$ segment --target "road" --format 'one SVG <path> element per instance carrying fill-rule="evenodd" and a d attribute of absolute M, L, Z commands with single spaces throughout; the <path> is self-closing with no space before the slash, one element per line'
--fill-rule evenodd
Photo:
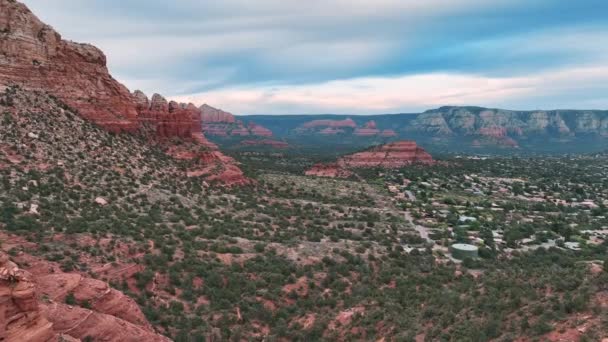
<path fill-rule="evenodd" d="M 428 228 L 414 223 L 414 220 L 409 211 L 406 211 L 404 215 L 407 222 L 409 222 L 420 235 L 420 237 L 430 243 L 434 244 L 434 240 L 430 239 L 429 234 L 430 232 Z"/>

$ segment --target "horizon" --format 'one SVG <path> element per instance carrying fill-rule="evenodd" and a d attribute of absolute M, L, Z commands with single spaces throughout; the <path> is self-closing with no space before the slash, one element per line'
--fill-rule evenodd
<path fill-rule="evenodd" d="M 571 108 L 589 110 L 608 108 L 608 47 L 599 43 L 608 34 L 608 26 L 602 15 L 608 4 L 598 0 L 589 0 L 575 3 L 549 0 L 529 1 L 432 0 L 427 2 L 386 0 L 370 5 L 364 1 L 346 2 L 340 0 L 307 4 L 267 0 L 252 7 L 239 0 L 224 1 L 220 4 L 202 4 L 192 1 L 182 1 L 167 8 L 159 1 L 110 1 L 84 4 L 71 0 L 23 0 L 25 4 L 45 22 L 58 30 L 67 39 L 95 45 L 106 53 L 111 73 L 131 90 L 140 89 L 147 94 L 158 93 L 182 102 L 205 103 L 237 115 L 321 115 L 325 113 L 351 113 L 335 115 L 377 115 L 389 113 L 418 113 L 443 106 L 475 106 L 523 111 L 545 108 Z"/>

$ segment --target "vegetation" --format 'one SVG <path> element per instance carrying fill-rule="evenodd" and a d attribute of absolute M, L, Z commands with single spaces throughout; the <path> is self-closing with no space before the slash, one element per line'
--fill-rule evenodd
<path fill-rule="evenodd" d="M 222 340 L 376 340 L 383 336 L 396 341 L 485 341 L 492 340 L 509 341 L 525 336 L 540 340 L 546 334 L 578 328 L 585 316 L 583 339 L 597 341 L 608 328 L 608 314 L 606 261 L 607 243 L 600 233 L 606 223 L 606 157 L 602 155 L 528 159 L 496 158 L 483 160 L 453 159 L 436 166 L 360 172 L 358 181 L 303 177 L 301 167 L 312 162 L 309 156 L 276 157 L 266 153 L 236 155 L 242 162 L 255 164 L 256 185 L 230 189 L 204 185 L 202 179 L 182 177 L 186 165 L 176 162 L 138 136 L 109 134 L 87 123 L 46 95 L 13 89 L 0 96 L 0 112 L 5 112 L 0 130 L 0 240 L 17 235 L 37 244 L 34 249 L 11 246 L 13 253 L 24 251 L 60 264 L 64 271 L 88 273 L 135 298 L 154 327 L 178 341 L 201 341 L 213 336 Z M 461 261 L 451 258 L 447 246 L 456 241 L 479 245 L 481 258 Z M 418 232 L 421 227 L 430 233 L 428 241 Z M 463 224 L 461 216 L 476 218 Z M 68 294 L 66 304 L 77 300 Z"/>

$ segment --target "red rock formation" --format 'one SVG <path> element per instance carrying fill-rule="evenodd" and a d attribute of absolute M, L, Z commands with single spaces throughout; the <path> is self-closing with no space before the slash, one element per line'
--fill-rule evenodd
<path fill-rule="evenodd" d="M 371 167 L 394 168 L 402 167 L 413 164 L 430 164 L 434 163 L 433 159 L 425 150 L 421 148 L 413 141 L 400 141 L 373 148 L 367 151 L 357 153 L 340 158 L 338 164 L 345 168 L 367 168 Z"/>
<path fill-rule="evenodd" d="M 248 136 L 250 135 L 250 131 L 246 128 L 242 126 L 235 128 L 230 132 L 230 135 L 235 136 Z"/>
<path fill-rule="evenodd" d="M 62 40 L 60 34 L 42 22 L 23 4 L 10 0 L 0 0 L 0 86 L 15 84 L 29 89 L 44 90 L 56 96 L 72 107 L 78 109 L 82 116 L 112 131 L 134 131 L 138 128 L 137 113 L 129 92 L 124 86 L 111 77 L 106 66 L 106 56 L 94 46 Z"/>
<path fill-rule="evenodd" d="M 45 316 L 41 314 L 36 296 L 36 290 L 34 281 L 32 275 L 18 268 L 16 264 L 12 263 L 4 253 L 0 252 L 0 340 L 9 342 L 12 341 L 46 341 L 51 339 L 56 336 L 51 324 Z"/>
<path fill-rule="evenodd" d="M 80 340 L 89 337 L 96 341 L 170 341 L 169 339 L 137 325 L 125 321 L 113 316 L 74 306 L 70 306 L 56 302 L 41 306 L 41 311 L 53 324 L 53 329 L 59 334 L 64 334 Z"/>
<path fill-rule="evenodd" d="M 18 268 L 4 253 L 0 252 L 0 340 L 8 342 L 27 341 L 39 342 L 60 340 L 71 341 L 89 336 L 97 340 L 117 340 L 168 341 L 170 340 L 154 332 L 136 304 L 121 293 L 112 289 L 105 283 L 72 274 L 58 273 L 51 276 L 41 274 L 42 282 L 38 276 Z M 92 306 L 92 310 L 58 303 L 56 299 L 63 300 L 68 292 L 74 293 L 77 301 L 89 301 Z"/>
<path fill-rule="evenodd" d="M 227 156 L 217 150 L 199 151 L 195 151 L 187 146 L 173 146 L 166 152 L 176 159 L 198 161 L 198 166 L 193 168 L 187 172 L 187 177 L 204 177 L 207 181 L 216 182 L 230 186 L 251 184 L 253 181 L 246 177 L 233 158 Z"/>
<path fill-rule="evenodd" d="M 236 120 L 233 114 L 212 107 L 204 103 L 199 109 L 202 111 L 202 129 L 204 133 L 210 136 L 217 136 L 224 137 L 231 136 L 244 137 L 249 136 L 272 137 L 272 131 L 264 127 L 250 122 L 246 127 L 242 121 Z"/>
<path fill-rule="evenodd" d="M 156 138 L 164 139 L 178 137 L 192 144 L 191 145 L 169 146 L 168 153 L 176 159 L 184 159 L 198 161 L 197 165 L 187 172 L 187 177 L 203 177 L 207 180 L 216 182 L 231 186 L 249 184 L 250 180 L 246 178 L 234 159 L 226 156 L 217 150 L 217 146 L 206 139 L 201 130 L 202 124 L 202 111 L 192 104 L 179 104 L 173 101 L 168 103 L 161 95 L 155 94 L 150 102 L 142 92 L 136 91 L 133 95 L 134 100 L 137 104 L 140 120 L 144 126 L 154 128 Z M 204 146 L 208 151 L 202 151 L 197 146 Z"/>
<path fill-rule="evenodd" d="M 359 136 L 375 136 L 380 134 L 381 132 L 377 127 L 376 122 L 372 120 L 372 121 L 367 122 L 362 128 L 359 128 L 355 130 L 354 135 Z"/>
<path fill-rule="evenodd" d="M 381 133 L 381 137 L 396 137 L 397 135 L 397 133 L 393 130 L 387 129 L 389 130 L 383 130 Z"/>
<path fill-rule="evenodd" d="M 303 124 L 300 128 L 307 129 L 324 127 L 337 128 L 353 128 L 353 129 L 357 127 L 356 123 L 350 118 L 343 120 L 316 120 Z"/>
<path fill-rule="evenodd" d="M 274 148 L 288 148 L 289 144 L 286 142 L 275 140 L 268 139 L 265 139 L 261 140 L 245 140 L 241 142 L 241 145 L 246 146 L 266 146 Z"/>
<path fill-rule="evenodd" d="M 254 135 L 262 137 L 272 137 L 273 135 L 272 131 L 262 126 L 258 125 L 254 123 L 249 123 L 248 127 L 253 136 Z"/>
<path fill-rule="evenodd" d="M 85 118 L 113 132 L 139 132 L 142 128 L 155 141 L 171 144 L 172 138 L 178 138 L 192 144 L 193 150 L 200 150 L 200 145 L 213 150 L 218 147 L 207 141 L 201 130 L 202 112 L 192 104 L 187 105 L 174 102 L 167 102 L 161 95 L 156 95 L 150 100 L 141 92 L 129 93 L 128 89 L 111 77 L 106 66 L 106 57 L 100 50 L 90 45 L 74 43 L 62 40 L 60 35 L 49 26 L 41 22 L 25 5 L 13 0 L 0 0 L 0 87 L 16 84 L 25 88 L 45 91 L 56 96 L 68 105 L 76 110 Z M 226 168 L 231 170 L 238 169 L 235 162 L 230 160 L 234 163 Z M 222 157 L 221 161 L 230 161 Z"/>
<path fill-rule="evenodd" d="M 367 122 L 364 126 L 363 128 L 370 129 L 377 129 L 377 125 L 375 121 L 372 120 L 372 121 Z"/>
<path fill-rule="evenodd" d="M 56 302 L 64 302 L 67 295 L 72 293 L 78 303 L 88 302 L 92 310 L 96 311 L 100 313 L 110 315 L 145 328 L 148 330 L 153 330 L 151 326 L 148 322 L 140 309 L 133 299 L 114 289 L 110 288 L 108 284 L 102 281 L 84 277 L 78 274 L 61 274 L 45 274 L 37 276 L 37 281 L 41 294 Z"/>
<path fill-rule="evenodd" d="M 359 137 L 374 137 L 379 136 L 388 138 L 397 136 L 396 132 L 392 130 L 387 130 L 381 131 L 377 126 L 376 122 L 372 120 L 359 127 L 357 125 L 351 118 L 343 120 L 316 120 L 308 122 L 300 126 L 296 130 L 297 133 L 314 133 L 322 135 L 332 135 L 345 134 L 349 132 L 348 129 L 353 129 L 352 134 Z"/>
<path fill-rule="evenodd" d="M 414 141 L 400 141 L 376 147 L 366 151 L 345 156 L 339 159 L 336 163 L 330 164 L 317 164 L 305 172 L 306 175 L 326 177 L 337 177 L 344 178 L 352 175 L 350 169 L 361 168 L 399 168 L 414 164 L 434 164 L 434 160 L 425 150 L 421 148 Z"/>
<path fill-rule="evenodd" d="M 138 121 L 145 127 L 151 128 L 154 132 L 154 137 L 163 140 L 175 137 L 193 141 L 204 146 L 211 148 L 218 148 L 214 144 L 210 143 L 204 136 L 201 131 L 201 111 L 192 104 L 179 104 L 173 101 L 169 102 L 159 94 L 154 94 L 150 101 L 143 92 L 136 90 L 132 96 L 138 112 Z"/>
<path fill-rule="evenodd" d="M 496 138 L 502 138 L 506 136 L 507 136 L 507 129 L 503 127 L 487 127 L 483 128 L 479 128 L 479 134 L 483 136 L 486 136 Z"/>
<path fill-rule="evenodd" d="M 236 123 L 235 117 L 230 113 L 212 107 L 206 104 L 204 104 L 199 108 L 202 113 L 202 123 Z"/>

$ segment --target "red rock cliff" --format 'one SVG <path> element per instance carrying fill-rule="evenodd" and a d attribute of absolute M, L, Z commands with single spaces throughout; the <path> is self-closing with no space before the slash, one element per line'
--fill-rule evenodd
<path fill-rule="evenodd" d="M 36 342 L 66 340 L 71 341 L 83 339 L 88 336 L 96 340 L 129 341 L 139 340 L 144 341 L 170 341 L 166 337 L 156 334 L 135 302 L 121 293 L 109 287 L 106 283 L 74 274 L 56 273 L 51 275 L 45 274 L 36 275 L 22 269 L 8 259 L 7 255 L 0 251 L 0 340 L 8 342 L 28 341 Z M 68 293 L 74 294 L 77 302 L 88 301 L 92 309 L 81 308 L 75 305 L 67 305 L 62 303 Z"/>
<path fill-rule="evenodd" d="M 72 107 L 79 110 L 82 116 L 112 131 L 135 131 L 138 127 L 136 111 L 129 90 L 110 76 L 106 64 L 106 57 L 101 51 L 92 45 L 76 43 L 64 40 L 53 28 L 43 23 L 24 5 L 18 2 L 9 0 L 0 0 L 0 86 L 16 84 L 29 89 L 44 90 L 56 96 Z"/>
<path fill-rule="evenodd" d="M 205 104 L 199 108 L 202 113 L 202 123 L 236 123 L 236 119 L 232 114 L 210 106 Z"/>
<path fill-rule="evenodd" d="M 273 133 L 269 129 L 251 122 L 246 126 L 242 121 L 236 120 L 233 114 L 217 109 L 206 104 L 199 107 L 202 113 L 201 117 L 202 121 L 203 132 L 210 136 L 219 136 L 223 137 L 234 136 L 246 137 L 249 136 L 272 137 Z"/>
<path fill-rule="evenodd" d="M 143 126 L 145 132 L 153 131 L 152 140 L 168 143 L 168 149 L 172 151 L 170 138 L 179 138 L 187 141 L 193 151 L 199 151 L 201 145 L 214 150 L 218 147 L 207 141 L 201 130 L 202 112 L 195 106 L 166 101 L 161 95 L 156 95 L 150 100 L 141 92 L 130 93 L 127 88 L 115 80 L 108 72 L 105 55 L 94 46 L 62 40 L 60 35 L 49 26 L 41 22 L 25 5 L 13 0 L 0 0 L 0 87 L 11 85 L 19 85 L 25 88 L 45 91 L 57 97 L 77 111 L 85 118 L 113 132 L 139 132 Z M 224 157 L 214 159 L 213 167 L 230 162 L 223 168 L 230 170 L 231 184 L 247 182 L 233 159 Z M 234 179 L 239 172 L 242 178 L 235 183 Z M 214 151 L 214 157 L 222 154 L 218 151 Z M 201 163 L 210 158 L 200 158 Z"/>
<path fill-rule="evenodd" d="M 162 96 L 158 94 L 154 94 L 151 100 L 141 91 L 137 90 L 132 94 L 138 114 L 138 121 L 145 127 L 151 128 L 155 134 L 155 137 L 161 140 L 175 137 L 184 139 L 188 139 L 205 146 L 212 148 L 217 147 L 206 139 L 202 133 L 201 128 L 201 111 L 192 104 L 177 103 L 173 101 L 169 102 Z"/>

